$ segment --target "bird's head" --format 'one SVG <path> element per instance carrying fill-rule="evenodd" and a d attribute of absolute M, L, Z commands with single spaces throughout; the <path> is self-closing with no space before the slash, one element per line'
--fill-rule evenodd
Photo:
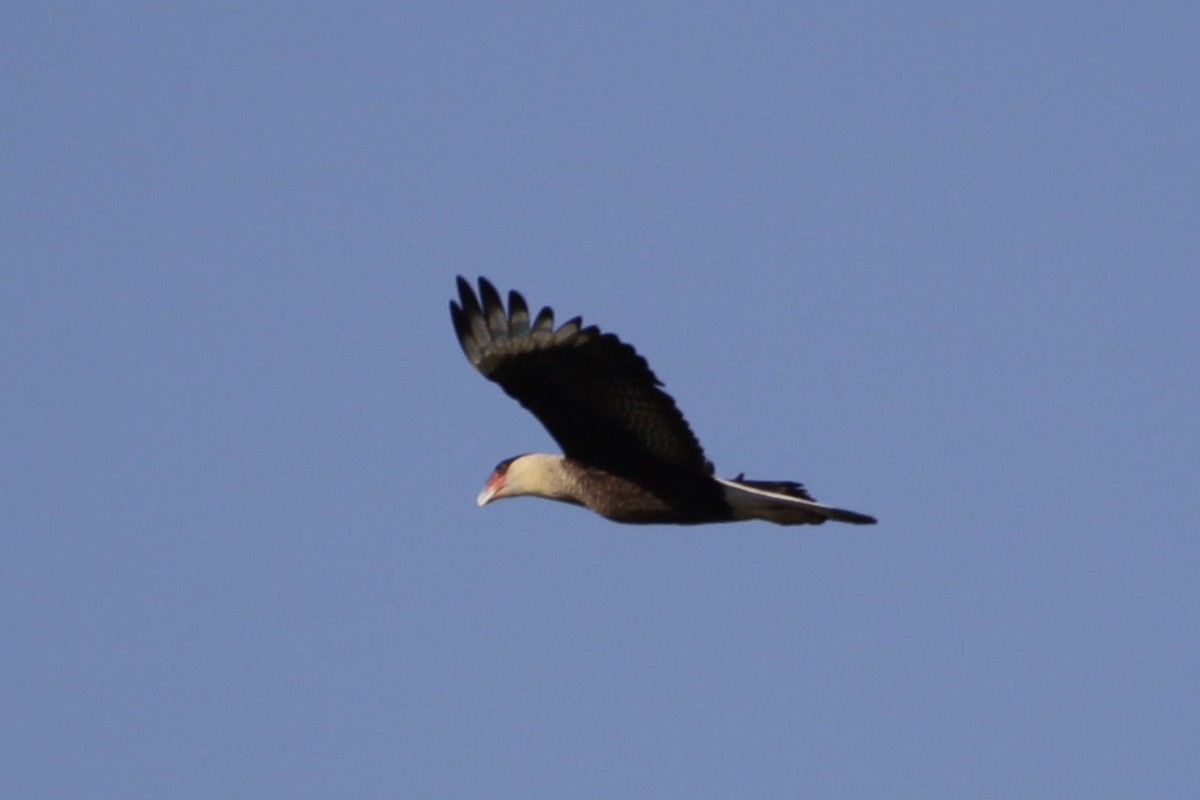
<path fill-rule="evenodd" d="M 477 506 L 483 506 L 494 500 L 523 495 L 536 495 L 546 497 L 555 497 L 557 493 L 554 485 L 561 457 L 537 453 L 521 455 L 504 460 L 496 466 L 477 499 Z"/>

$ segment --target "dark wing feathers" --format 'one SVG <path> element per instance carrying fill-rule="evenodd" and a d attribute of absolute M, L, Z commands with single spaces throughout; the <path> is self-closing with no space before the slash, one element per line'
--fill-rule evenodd
<path fill-rule="evenodd" d="M 496 289 L 489 283 L 480 283 L 482 307 L 486 316 L 487 327 L 490 334 L 494 339 L 506 340 L 509 335 L 509 322 L 502 303 Z"/>
<path fill-rule="evenodd" d="M 534 332 L 545 332 L 553 330 L 554 319 L 552 310 L 547 307 L 543 307 L 539 312 L 534 322 L 533 327 Z"/>
<path fill-rule="evenodd" d="M 525 299 L 517 292 L 510 292 L 507 314 L 496 289 L 485 278 L 479 280 L 479 297 L 461 276 L 458 280 L 460 304 L 451 302 L 451 312 L 460 343 L 469 361 L 537 417 L 570 458 L 632 475 L 666 465 L 711 475 L 712 470 L 696 438 L 671 397 L 660 389 L 661 383 L 633 347 L 593 326 L 583 327 L 579 316 L 554 329 L 554 312 L 544 307 L 531 324 Z"/>
<path fill-rule="evenodd" d="M 530 329 L 530 322 L 528 310 L 524 298 L 517 291 L 509 291 L 509 324 L 510 336 L 517 337 L 526 335 Z"/>

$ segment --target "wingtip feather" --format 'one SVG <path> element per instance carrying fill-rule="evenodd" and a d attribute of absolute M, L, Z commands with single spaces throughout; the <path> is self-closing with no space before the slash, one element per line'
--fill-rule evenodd
<path fill-rule="evenodd" d="M 468 359 L 472 364 L 478 364 L 481 358 L 481 350 L 473 335 L 470 323 L 463 309 L 456 302 L 450 301 L 450 310 L 455 331 L 461 348 Z"/>
<path fill-rule="evenodd" d="M 493 340 L 506 340 L 509 335 L 509 322 L 498 292 L 490 281 L 481 277 L 479 281 L 480 293 L 483 313 L 490 334 Z"/>
<path fill-rule="evenodd" d="M 515 290 L 511 290 L 508 297 L 509 301 L 509 325 L 510 335 L 514 337 L 524 336 L 528 333 L 530 324 L 528 308 L 522 295 Z"/>
<path fill-rule="evenodd" d="M 468 295 L 473 296 L 474 292 L 470 284 L 463 276 L 456 276 L 456 285 L 460 298 L 466 306 L 466 298 Z"/>
<path fill-rule="evenodd" d="M 576 316 L 563 323 L 555 332 L 555 340 L 562 342 L 576 335 L 579 331 L 582 325 L 582 317 Z"/>
<path fill-rule="evenodd" d="M 554 314 L 551 308 L 547 307 L 543 307 L 538 313 L 532 325 L 532 333 L 536 334 L 552 332 L 554 325 Z"/>

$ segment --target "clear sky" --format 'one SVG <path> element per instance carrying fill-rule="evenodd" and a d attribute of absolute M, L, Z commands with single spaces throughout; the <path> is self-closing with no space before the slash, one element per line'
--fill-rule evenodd
<path fill-rule="evenodd" d="M 0 527 L 0 794 L 7 798 L 631 798 L 860 798 L 1195 797 L 1200 781 L 1200 346 L 1200 13 L 1194 3 L 654 3 L 14 4 L 0 10 Z M 879 526 L 624 528 L 567 505 L 520 499 L 477 509 L 473 499 L 496 461 L 554 445 L 535 420 L 467 366 L 446 310 L 457 273 L 490 279 L 634 342 L 667 385 L 722 473 L 804 481 L 819 499 L 879 516 Z"/>

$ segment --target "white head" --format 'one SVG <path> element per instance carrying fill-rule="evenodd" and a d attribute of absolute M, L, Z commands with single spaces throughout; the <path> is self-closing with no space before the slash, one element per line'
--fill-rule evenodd
<path fill-rule="evenodd" d="M 533 495 L 555 499 L 563 499 L 562 472 L 561 467 L 562 457 L 543 453 L 531 453 L 509 458 L 497 465 L 477 499 L 477 506 L 483 506 L 494 500 L 523 495 Z"/>

